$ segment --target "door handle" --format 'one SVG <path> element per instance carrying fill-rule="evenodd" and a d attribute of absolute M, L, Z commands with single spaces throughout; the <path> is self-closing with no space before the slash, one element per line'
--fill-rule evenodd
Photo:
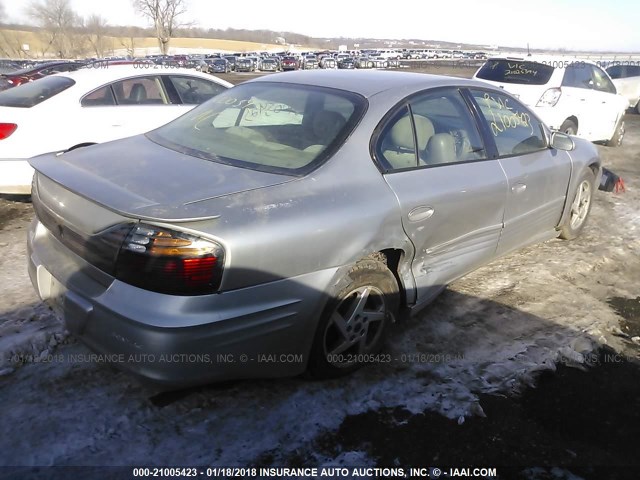
<path fill-rule="evenodd" d="M 526 184 L 520 183 L 518 183 L 511 187 L 512 192 L 517 194 L 520 193 L 524 192 L 526 189 Z"/>
<path fill-rule="evenodd" d="M 419 206 L 412 209 L 407 215 L 410 222 L 417 222 L 428 219 L 433 215 L 435 211 L 432 207 L 428 206 Z"/>

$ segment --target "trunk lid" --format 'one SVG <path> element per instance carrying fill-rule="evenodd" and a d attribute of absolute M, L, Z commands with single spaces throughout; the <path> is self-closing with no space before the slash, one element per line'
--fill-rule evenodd
<path fill-rule="evenodd" d="M 207 201 L 220 197 L 246 191 L 281 184 L 296 179 L 286 175 L 262 172 L 223 164 L 183 154 L 156 144 L 143 135 L 83 148 L 57 155 L 51 154 L 42 155 L 29 160 L 38 173 L 38 183 L 47 188 L 53 188 L 51 181 L 61 185 L 72 192 L 121 215 L 142 219 L 183 222 L 217 217 L 221 212 L 213 211 Z"/>

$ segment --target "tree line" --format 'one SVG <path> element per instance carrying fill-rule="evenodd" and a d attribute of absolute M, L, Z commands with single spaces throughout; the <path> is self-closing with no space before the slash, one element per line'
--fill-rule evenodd
<path fill-rule="evenodd" d="M 221 39 L 268 43 L 285 43 L 319 46 L 321 42 L 308 36 L 289 32 L 275 32 L 267 30 L 226 29 L 200 28 L 183 21 L 188 6 L 187 0 L 131 0 L 136 11 L 148 20 L 150 26 L 146 28 L 129 26 L 125 27 L 109 25 L 106 19 L 97 12 L 84 19 L 74 11 L 69 0 L 32 0 L 28 3 L 24 12 L 34 25 L 18 25 L 6 23 L 5 8 L 0 0 L 0 26 L 5 28 L 0 33 L 0 55 L 7 57 L 53 56 L 59 58 L 77 58 L 85 56 L 104 57 L 115 48 L 124 49 L 132 56 L 135 52 L 137 39 L 147 37 L 156 38 L 161 53 L 168 54 L 171 39 L 176 37 Z M 37 36 L 40 44 L 39 51 L 25 51 L 26 37 L 21 31 L 31 31 Z M 114 46 L 114 37 L 120 44 Z"/>

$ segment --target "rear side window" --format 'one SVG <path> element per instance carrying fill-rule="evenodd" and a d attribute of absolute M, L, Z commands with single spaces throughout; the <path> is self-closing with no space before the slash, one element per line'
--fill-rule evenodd
<path fill-rule="evenodd" d="M 568 66 L 565 72 L 562 84 L 562 86 L 589 89 L 593 87 L 593 82 L 591 70 L 591 66 L 587 64 L 573 64 Z"/>
<path fill-rule="evenodd" d="M 47 77 L 31 82 L 0 92 L 0 106 L 8 107 L 29 108 L 37 105 L 49 99 L 74 85 L 75 81 L 67 77 L 59 76 Z"/>
<path fill-rule="evenodd" d="M 625 77 L 629 77 L 640 76 L 640 66 L 638 65 L 630 65 L 626 67 L 626 72 Z"/>
<path fill-rule="evenodd" d="M 83 107 L 90 106 L 112 106 L 116 105 L 114 97 L 110 86 L 108 85 L 87 95 L 82 99 L 81 104 Z"/>
<path fill-rule="evenodd" d="M 621 65 L 617 65 L 607 69 L 607 72 L 612 79 L 618 79 L 623 77 L 623 68 Z"/>
<path fill-rule="evenodd" d="M 476 74 L 477 78 L 496 82 L 505 83 L 535 85 L 544 85 L 549 81 L 555 69 L 551 66 L 535 62 L 511 60 L 503 59 L 488 60 Z"/>
<path fill-rule="evenodd" d="M 386 172 L 425 166 L 436 166 L 476 160 L 486 159 L 486 152 L 475 124 L 466 104 L 458 91 L 453 88 L 419 95 L 409 101 L 410 109 L 405 106 L 392 117 L 380 135 L 375 154 Z"/>

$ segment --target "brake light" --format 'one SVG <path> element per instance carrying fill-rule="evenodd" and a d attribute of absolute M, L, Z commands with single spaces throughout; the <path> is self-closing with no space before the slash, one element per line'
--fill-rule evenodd
<path fill-rule="evenodd" d="M 543 94 L 537 102 L 536 106 L 540 107 L 547 106 L 552 107 L 556 105 L 560 98 L 562 92 L 560 88 L 548 88 Z"/>
<path fill-rule="evenodd" d="M 117 257 L 115 275 L 118 279 L 141 288 L 163 293 L 185 295 L 202 295 L 216 292 L 220 284 L 224 260 L 224 250 L 217 242 L 176 231 L 148 225 L 140 224 L 131 229 L 124 241 Z"/>
<path fill-rule="evenodd" d="M 17 124 L 11 123 L 0 123 L 0 140 L 6 139 L 7 138 L 15 132 L 17 128 Z"/>

